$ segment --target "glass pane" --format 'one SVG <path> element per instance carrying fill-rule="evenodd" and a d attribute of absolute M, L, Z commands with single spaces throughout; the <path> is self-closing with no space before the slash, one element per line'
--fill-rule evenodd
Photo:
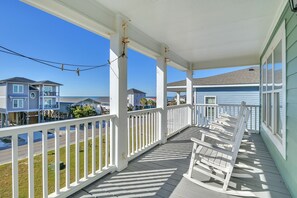
<path fill-rule="evenodd" d="M 271 130 L 272 128 L 272 124 L 271 126 L 272 122 L 272 100 L 271 93 L 267 94 L 267 125 Z"/>
<path fill-rule="evenodd" d="M 271 91 L 272 89 L 272 55 L 270 55 L 267 61 L 267 91 Z"/>
<path fill-rule="evenodd" d="M 13 100 L 13 105 L 16 109 L 18 106 L 18 101 L 17 100 Z"/>
<path fill-rule="evenodd" d="M 262 103 L 262 110 L 263 122 L 267 123 L 266 122 L 266 94 L 263 94 Z"/>
<path fill-rule="evenodd" d="M 266 62 L 263 66 L 262 75 L 263 89 L 263 91 L 266 91 L 266 76 L 267 66 Z"/>
<path fill-rule="evenodd" d="M 215 97 L 206 97 L 206 104 L 215 104 Z"/>
<path fill-rule="evenodd" d="M 19 85 L 19 93 L 23 93 L 23 86 L 21 85 Z"/>
<path fill-rule="evenodd" d="M 13 85 L 13 92 L 16 93 L 18 92 L 18 86 L 17 85 Z"/>
<path fill-rule="evenodd" d="M 274 50 L 274 89 L 282 89 L 282 42 L 280 41 L 277 46 Z"/>
<path fill-rule="evenodd" d="M 281 137 L 282 137 L 282 133 L 283 117 L 283 110 L 281 93 L 275 93 L 275 99 L 274 97 L 275 107 L 275 130 L 276 134 L 277 134 Z"/>

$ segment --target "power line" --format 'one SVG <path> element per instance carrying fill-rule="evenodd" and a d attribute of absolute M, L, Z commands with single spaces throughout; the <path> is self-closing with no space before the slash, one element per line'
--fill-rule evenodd
<path fill-rule="evenodd" d="M 91 65 L 75 64 L 65 63 L 47 60 L 36 58 L 30 57 L 7 48 L 2 46 L 0 46 L 3 50 L 0 49 L 0 52 L 28 59 L 39 63 L 50 67 L 64 71 L 76 72 L 78 75 L 79 76 L 81 71 L 85 71 L 92 70 L 97 68 L 109 66 L 112 63 L 120 58 L 125 56 L 124 52 L 121 56 L 111 61 L 109 59 L 108 62 L 104 64 L 100 65 Z M 66 68 L 63 66 L 74 66 L 78 68 L 76 69 L 72 69 Z M 85 69 L 80 69 L 80 67 L 85 67 Z M 55 66 L 58 64 L 59 66 Z M 55 63 L 56 65 L 54 65 Z"/>

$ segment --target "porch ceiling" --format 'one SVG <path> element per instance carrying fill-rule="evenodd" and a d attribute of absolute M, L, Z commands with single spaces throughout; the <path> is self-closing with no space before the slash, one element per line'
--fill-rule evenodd
<path fill-rule="evenodd" d="M 223 0 L 212 0 L 208 1 L 202 0 L 188 0 L 184 1 L 180 0 L 127 0 L 123 1 L 117 0 L 54 0 L 50 1 L 44 0 L 22 0 L 25 2 L 96 33 L 107 37 L 115 31 L 115 27 L 114 23 L 116 14 L 120 13 L 131 20 L 129 25 L 130 29 L 128 33 L 131 41 L 130 47 L 152 57 L 158 56 L 161 52 L 162 43 L 169 47 L 170 51 L 168 55 L 171 61 L 169 64 L 180 69 L 186 69 L 193 62 L 193 69 L 201 69 L 259 64 L 259 57 L 267 38 L 271 31 L 273 25 L 287 0 Z"/>

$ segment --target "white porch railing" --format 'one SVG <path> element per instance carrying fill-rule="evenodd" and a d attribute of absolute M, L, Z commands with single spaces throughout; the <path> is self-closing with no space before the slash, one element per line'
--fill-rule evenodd
<path fill-rule="evenodd" d="M 38 177 L 42 177 L 42 185 L 37 187 L 42 188 L 43 197 L 66 197 L 88 185 L 100 178 L 106 174 L 115 170 L 114 163 L 114 131 L 113 123 L 114 115 L 99 116 L 46 123 L 15 127 L 0 129 L 0 137 L 4 137 L 11 138 L 12 188 L 12 197 L 19 197 L 19 179 L 24 176 L 19 174 L 18 167 L 19 169 L 19 149 L 24 149 L 24 153 L 28 153 L 28 197 L 34 197 L 34 180 Z M 35 150 L 34 133 L 42 133 L 42 147 L 41 151 L 42 157 L 42 162 L 34 162 Z M 65 160 L 65 187 L 61 187 L 60 183 L 63 179 L 60 173 L 60 162 Z M 50 173 L 48 154 L 49 150 L 53 150 L 50 155 L 54 155 L 54 160 L 53 165 L 54 169 L 54 173 Z M 19 147 L 19 136 L 27 134 L 27 144 Z M 41 163 L 42 171 L 39 175 L 34 175 L 35 163 Z M 64 141 L 65 151 L 65 158 L 61 159 L 61 141 Z M 48 139 L 48 133 L 54 133 L 54 139 Z M 49 174 L 54 174 L 54 182 L 50 179 Z M 83 160 L 79 157 L 83 151 Z M 49 190 L 49 183 L 54 189 Z M 70 145 L 74 144 L 74 148 Z"/>
<path fill-rule="evenodd" d="M 167 137 L 170 137 L 186 128 L 186 127 L 190 126 L 188 120 L 188 112 L 191 107 L 192 109 L 192 106 L 187 104 L 182 104 L 184 105 L 180 105 L 168 106 L 167 109 Z"/>
<path fill-rule="evenodd" d="M 151 109 L 143 110 L 128 112 L 127 122 L 128 120 L 128 160 L 131 160 L 158 144 L 160 142 L 159 131 L 159 124 L 160 108 L 155 108 Z"/>
<path fill-rule="evenodd" d="M 210 124 L 213 120 L 219 117 L 222 113 L 226 113 L 232 116 L 237 116 L 239 112 L 240 106 L 239 104 L 195 104 L 194 107 L 193 116 L 194 120 L 194 124 L 198 126 L 206 126 Z M 259 114 L 260 106 L 258 105 L 247 105 L 250 111 L 250 117 L 248 121 L 247 128 L 249 130 L 255 131 L 259 131 Z"/>

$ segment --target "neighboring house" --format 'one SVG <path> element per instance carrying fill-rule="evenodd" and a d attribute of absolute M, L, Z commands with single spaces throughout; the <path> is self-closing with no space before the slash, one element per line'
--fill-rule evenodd
<path fill-rule="evenodd" d="M 0 80 L 0 112 L 1 116 L 0 119 L 1 121 L 0 126 L 18 125 L 36 123 L 44 120 L 44 114 L 55 111 L 59 109 L 59 96 L 60 88 L 61 84 L 50 81 L 34 81 L 26 78 L 20 77 L 15 77 L 7 79 Z"/>
<path fill-rule="evenodd" d="M 143 98 L 146 98 L 146 93 L 143 92 L 139 90 L 135 89 L 130 89 L 127 91 L 128 95 L 127 98 L 128 104 L 126 105 L 135 107 L 137 106 L 141 106 L 140 100 Z"/>
<path fill-rule="evenodd" d="M 99 98 L 99 97 L 90 98 L 74 97 L 61 97 L 61 101 L 60 103 L 61 107 L 59 111 L 59 113 L 63 115 L 63 117 L 69 118 L 67 117 L 71 116 L 69 114 L 69 110 L 71 106 L 86 106 L 86 105 L 94 107 L 95 110 L 98 115 L 104 114 L 105 110 L 102 105 L 102 103 Z M 103 99 L 102 101 L 104 101 Z"/>
<path fill-rule="evenodd" d="M 194 101 L 194 103 L 199 104 L 240 104 L 243 100 L 247 102 L 248 105 L 259 105 L 260 103 L 259 87 L 260 79 L 260 71 L 258 67 L 251 67 L 253 68 L 244 69 L 227 73 L 209 77 L 203 78 L 199 78 L 193 79 Z M 168 83 L 167 92 L 175 92 L 178 94 L 185 92 L 186 86 L 186 80 L 176 82 Z"/>

